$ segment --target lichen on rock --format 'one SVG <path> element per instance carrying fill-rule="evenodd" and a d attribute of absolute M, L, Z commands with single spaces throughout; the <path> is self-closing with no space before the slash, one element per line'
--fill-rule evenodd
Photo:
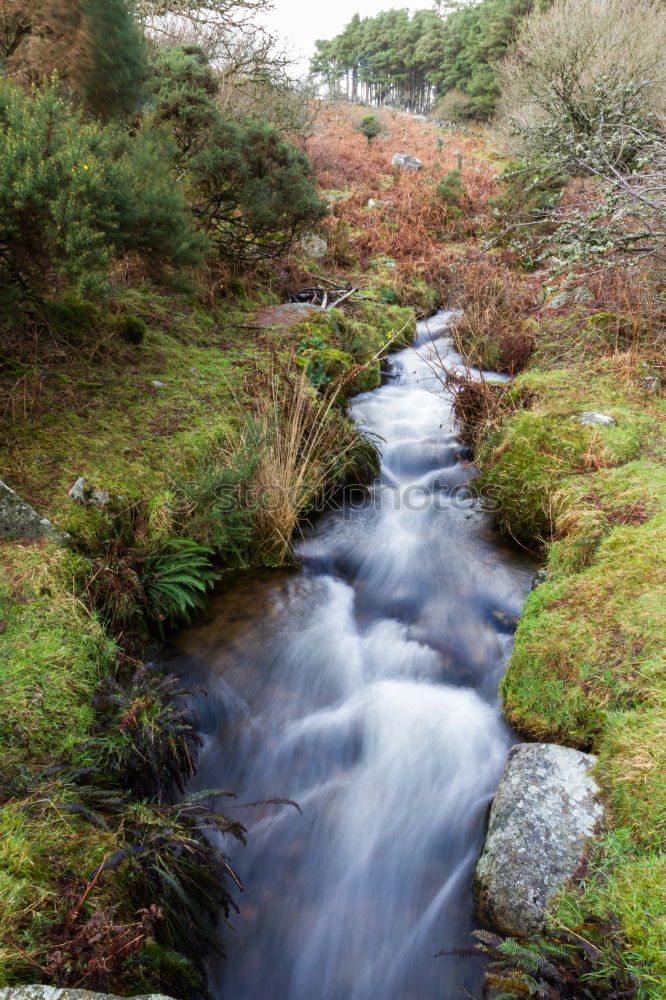
<path fill-rule="evenodd" d="M 8 486 L 0 480 L 0 536 L 7 536 L 19 539 L 35 540 L 43 538 L 57 540 L 59 533 L 51 521 L 43 517 L 29 504 L 19 496 Z"/>
<path fill-rule="evenodd" d="M 521 936 L 537 933 L 543 929 L 549 903 L 566 882 L 580 869 L 604 812 L 598 797 L 599 788 L 590 772 L 597 759 L 592 756 L 570 748 L 549 744 L 521 744 L 511 749 L 491 810 L 487 839 L 474 876 L 479 919 L 502 933 Z"/>

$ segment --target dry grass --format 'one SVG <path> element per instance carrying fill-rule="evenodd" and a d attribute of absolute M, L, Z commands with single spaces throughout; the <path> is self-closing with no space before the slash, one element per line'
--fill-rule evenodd
<path fill-rule="evenodd" d="M 483 153 L 483 141 L 474 137 L 445 133 L 436 124 L 423 124 L 401 113 L 379 112 L 384 131 L 371 145 L 354 128 L 362 110 L 353 106 L 338 106 L 325 114 L 307 148 L 314 165 L 319 186 L 324 190 L 351 193 L 335 203 L 327 223 L 334 243 L 341 220 L 350 230 L 350 245 L 362 267 L 372 255 L 390 256 L 404 269 L 422 275 L 429 284 L 436 285 L 452 256 L 447 242 L 475 237 L 489 195 L 497 193 L 496 168 L 476 154 Z M 467 210 L 459 217 L 436 196 L 436 186 L 447 172 L 456 168 L 460 151 L 463 155 L 462 181 L 465 187 Z M 425 164 L 422 171 L 411 173 L 391 167 L 394 153 L 407 153 L 417 157 Z M 386 203 L 370 211 L 366 205 L 370 198 Z"/>
<path fill-rule="evenodd" d="M 458 351 L 466 357 L 470 364 L 481 368 L 514 374 L 525 367 L 535 347 L 535 339 L 527 324 L 527 314 L 532 302 L 531 284 L 493 258 L 482 257 L 452 272 L 451 304 L 465 311 L 454 327 L 454 339 Z"/>
<path fill-rule="evenodd" d="M 306 372 L 296 368 L 292 362 L 286 370 L 273 367 L 267 372 L 256 372 L 250 379 L 258 394 L 254 409 L 257 425 L 252 432 L 252 442 L 242 434 L 236 447 L 247 448 L 258 440 L 262 443 L 262 456 L 256 472 L 254 486 L 258 501 L 254 516 L 254 528 L 263 563 L 280 565 L 290 560 L 292 541 L 302 515 L 322 497 L 359 437 L 342 425 L 334 408 L 342 387 L 338 384 L 323 398 L 310 385 Z"/>

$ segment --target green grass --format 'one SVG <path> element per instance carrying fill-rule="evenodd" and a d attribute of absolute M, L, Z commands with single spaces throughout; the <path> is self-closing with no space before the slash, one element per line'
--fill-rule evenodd
<path fill-rule="evenodd" d="M 64 809 L 36 800 L 77 796 L 81 790 L 61 776 L 82 767 L 100 770 L 105 736 L 89 741 L 94 719 L 93 700 L 102 678 L 118 670 L 115 642 L 90 610 L 81 582 L 106 568 L 122 591 L 111 594 L 115 601 L 132 600 L 108 542 L 112 537 L 131 547 L 145 546 L 190 528 L 194 534 L 213 531 L 215 545 L 232 566 L 241 546 L 243 560 L 253 560 L 246 549 L 258 546 L 251 523 L 221 522 L 205 490 L 256 465 L 257 457 L 233 452 L 256 417 L 258 392 L 267 392 L 281 362 L 307 335 L 319 335 L 329 356 L 343 360 L 341 376 L 374 358 L 398 333 L 405 343 L 413 333 L 414 315 L 410 309 L 369 302 L 319 315 L 294 329 L 249 330 L 257 308 L 276 299 L 258 284 L 251 293 L 209 308 L 187 295 L 158 291 L 150 286 L 117 290 L 115 300 L 98 306 L 70 299 L 43 305 L 38 339 L 8 330 L 0 387 L 5 392 L 0 439 L 0 477 L 71 537 L 73 551 L 50 544 L 0 540 L 0 676 L 0 987 L 43 979 L 45 974 L 32 964 L 45 962 L 45 927 L 73 904 L 62 888 L 90 875 L 106 853 L 114 852 L 122 838 L 122 814 L 106 833 Z M 334 471 L 340 481 L 375 472 L 375 451 L 361 442 L 341 455 Z M 129 921 L 134 918 L 124 880 L 110 875 L 101 879 L 94 898 Z M 80 507 L 67 494 L 79 476 L 112 495 L 107 511 Z M 380 376 L 376 358 L 345 390 L 347 394 L 375 386 Z M 186 483 L 197 503 L 199 517 L 185 523 L 176 496 Z M 340 443 L 352 439 L 351 426 L 335 411 Z M 49 778 L 42 773 L 50 766 L 66 768 Z M 142 343 L 128 343 L 127 332 Z"/>
<path fill-rule="evenodd" d="M 610 358 L 596 358 L 593 362 L 551 371 L 530 371 L 518 377 L 510 391 L 513 400 L 530 408 L 520 409 L 486 440 L 479 455 L 485 489 L 500 505 L 500 528 L 522 543 L 529 545 L 550 540 L 556 533 L 559 519 L 570 506 L 568 494 L 572 487 L 593 491 L 606 470 L 629 463 L 643 456 L 659 461 L 666 458 L 666 435 L 656 430 L 666 422 L 666 401 L 641 393 L 638 375 L 632 384 L 618 378 Z M 593 410 L 612 417 L 618 422 L 614 427 L 580 425 L 574 418 L 584 412 Z"/>
<path fill-rule="evenodd" d="M 52 921 L 62 917 L 64 892 L 74 877 L 81 878 L 93 873 L 105 857 L 118 848 L 117 839 L 112 835 L 89 826 L 75 824 L 55 807 L 35 806 L 14 800 L 0 807 L 0 929 L 0 988 L 42 981 L 43 975 L 34 963 L 43 964 L 45 957 L 43 942 L 40 943 L 40 932 Z"/>
<path fill-rule="evenodd" d="M 0 620 L 3 626 L 1 649 L 0 721 L 1 773 L 28 785 L 40 770 L 63 764 L 86 766 L 92 762 L 85 745 L 93 718 L 91 702 L 101 676 L 109 672 L 115 659 L 115 645 L 76 598 L 73 577 L 80 573 L 82 560 L 61 548 L 45 543 L 27 545 L 5 542 L 0 545 L 3 576 L 0 586 Z M 93 871 L 105 854 L 116 848 L 113 837 L 89 826 L 73 824 L 56 806 L 38 802 L 34 790 L 25 797 L 9 786 L 0 809 L 0 987 L 38 980 L 42 976 L 31 962 L 45 958 L 38 945 L 41 929 L 63 911 L 63 887 L 75 872 L 79 876 Z"/>
<path fill-rule="evenodd" d="M 2 680 L 0 687 L 0 742 L 3 754 L 3 769 L 11 762 L 47 765 L 68 756 L 88 733 L 92 720 L 91 699 L 101 676 L 108 671 L 114 660 L 115 647 L 100 625 L 81 604 L 75 595 L 74 575 L 80 572 L 78 561 L 64 550 L 44 543 L 28 547 L 4 542 L 0 548 L 4 573 L 0 588 L 0 616 L 4 629 L 0 657 Z"/>
<path fill-rule="evenodd" d="M 639 526 L 618 526 L 600 543 L 589 567 L 540 586 L 529 596 L 517 631 L 515 651 L 501 687 L 505 708 L 511 722 L 535 737 L 584 746 L 594 745 L 605 727 L 608 713 L 626 710 L 633 711 L 642 705 L 651 711 L 656 707 L 654 691 L 666 667 L 662 654 L 666 648 L 666 512 Z"/>
<path fill-rule="evenodd" d="M 576 746 L 593 752 L 599 757 L 596 773 L 607 803 L 608 833 L 592 854 L 587 875 L 566 892 L 554 918 L 600 947 L 598 979 L 614 967 L 635 978 L 639 1000 L 661 1000 L 666 993 L 666 859 L 666 601 L 666 400 L 643 392 L 640 365 L 621 369 L 611 355 L 585 358 L 585 345 L 579 343 L 577 360 L 567 356 L 564 367 L 526 372 L 511 389 L 512 399 L 530 408 L 516 410 L 486 442 L 482 451 L 483 479 L 501 501 L 500 526 L 526 545 L 545 547 L 547 580 L 529 595 L 517 631 L 514 651 L 500 689 L 508 721 L 530 738 Z M 580 427 L 570 417 L 585 410 L 596 410 L 616 418 L 617 427 Z"/>

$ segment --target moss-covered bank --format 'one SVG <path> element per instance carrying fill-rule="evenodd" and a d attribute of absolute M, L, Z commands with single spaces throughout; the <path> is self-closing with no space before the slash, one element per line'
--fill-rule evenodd
<path fill-rule="evenodd" d="M 508 413 L 485 440 L 479 455 L 485 487 L 499 506 L 499 526 L 523 544 L 545 548 L 547 578 L 528 597 L 516 635 L 515 648 L 500 690 L 508 720 L 526 737 L 589 749 L 598 756 L 597 774 L 608 803 L 609 826 L 582 879 L 568 890 L 553 917 L 553 927 L 568 926 L 600 948 L 598 979 L 602 981 L 603 969 L 621 968 L 639 997 L 659 1000 L 666 989 L 666 889 L 664 847 L 666 832 L 666 438 L 666 399 L 646 383 L 646 370 L 638 354 L 591 354 L 582 335 L 578 354 L 557 362 L 537 353 L 531 369 L 517 378 L 507 393 Z M 593 410 L 614 418 L 615 426 L 583 425 L 575 417 Z"/>
<path fill-rule="evenodd" d="M 291 328 L 272 326 L 258 329 L 254 316 L 278 298 L 257 280 L 252 295 L 228 296 L 213 305 L 189 294 L 166 292 L 149 285 L 115 289 L 113 299 L 99 305 L 62 297 L 36 305 L 36 314 L 3 328 L 2 386 L 4 431 L 0 439 L 0 477 L 70 537 L 69 546 L 7 538 L 0 540 L 3 573 L 0 585 L 0 929 L 0 987 L 34 981 L 105 986 L 122 992 L 154 987 L 181 992 L 193 978 L 192 966 L 172 949 L 158 948 L 151 935 L 152 917 L 137 911 L 139 871 L 127 876 L 128 861 L 95 877 L 99 865 L 141 836 L 156 844 L 166 823 L 158 802 L 141 806 L 142 793 L 123 788 L 118 773 L 135 732 L 153 732 L 155 721 L 144 687 L 133 691 L 131 677 L 148 641 L 159 637 L 159 629 L 147 627 L 137 557 L 169 538 L 184 533 L 213 545 L 220 568 L 264 562 L 270 549 L 255 532 L 252 516 L 231 518 L 223 530 L 216 519 L 215 490 L 226 483 L 245 489 L 257 472 L 255 449 L 266 444 L 258 400 L 284 379 L 299 387 L 300 370 L 307 372 L 313 416 L 332 425 L 324 442 L 335 452 L 324 473 L 340 482 L 374 474 L 372 448 L 355 445 L 344 412 L 344 397 L 378 385 L 381 354 L 410 336 L 415 321 L 412 309 L 371 301 L 316 315 Z M 129 693 L 116 719 L 100 722 L 99 691 L 111 678 Z M 76 504 L 67 493 L 79 476 L 110 495 L 103 508 Z M 280 396 L 271 402 L 269 429 L 279 434 Z M 338 401 L 328 410 L 315 400 L 338 385 Z"/>

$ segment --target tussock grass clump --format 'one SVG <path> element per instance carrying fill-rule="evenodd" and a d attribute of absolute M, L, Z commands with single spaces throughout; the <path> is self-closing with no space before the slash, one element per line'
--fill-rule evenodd
<path fill-rule="evenodd" d="M 345 466 L 351 459 L 359 437 L 348 422 L 341 421 L 336 410 L 336 402 L 344 386 L 344 378 L 332 384 L 331 391 L 322 397 L 313 390 L 306 370 L 291 368 L 284 372 L 274 371 L 264 380 L 255 411 L 264 446 L 257 468 L 254 484 L 256 499 L 253 521 L 256 544 L 260 559 L 267 565 L 280 565 L 290 558 L 292 539 L 300 517 L 324 499 L 327 489 L 337 482 L 344 482 Z"/>

